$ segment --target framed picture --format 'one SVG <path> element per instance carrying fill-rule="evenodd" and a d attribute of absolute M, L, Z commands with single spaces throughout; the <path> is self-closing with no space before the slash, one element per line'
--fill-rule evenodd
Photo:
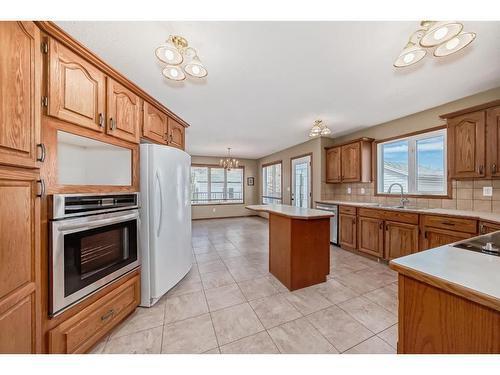
<path fill-rule="evenodd" d="M 247 185 L 250 186 L 254 186 L 254 177 L 248 177 L 247 180 Z"/>

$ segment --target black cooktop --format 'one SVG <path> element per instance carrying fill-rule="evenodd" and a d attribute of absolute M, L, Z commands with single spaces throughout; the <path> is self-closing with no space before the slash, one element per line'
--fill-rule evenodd
<path fill-rule="evenodd" d="M 492 233 L 473 238 L 473 239 L 463 241 L 452 246 L 464 249 L 483 253 L 496 256 L 500 256 L 500 231 Z"/>

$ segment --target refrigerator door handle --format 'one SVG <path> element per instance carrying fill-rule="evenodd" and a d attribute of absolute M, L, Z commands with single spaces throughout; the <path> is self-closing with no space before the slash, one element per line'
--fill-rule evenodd
<path fill-rule="evenodd" d="M 155 178 L 158 184 L 160 196 L 159 198 L 160 206 L 160 213 L 158 223 L 157 232 L 157 236 L 158 238 L 160 236 L 160 232 L 162 220 L 163 212 L 163 198 L 161 184 L 160 180 L 159 171 L 157 170 L 155 174 Z"/>

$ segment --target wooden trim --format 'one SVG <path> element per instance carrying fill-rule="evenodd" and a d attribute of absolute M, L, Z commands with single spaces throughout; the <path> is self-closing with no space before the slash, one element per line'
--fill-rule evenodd
<path fill-rule="evenodd" d="M 158 107 L 176 121 L 185 127 L 189 127 L 189 124 L 134 83 L 127 78 L 121 73 L 105 62 L 98 56 L 63 30 L 53 22 L 49 21 L 34 21 L 37 26 L 51 37 L 55 39 L 83 57 L 84 58 L 106 74 L 145 100 Z"/>
<path fill-rule="evenodd" d="M 386 142 L 399 139 L 410 137 L 426 133 L 440 130 L 448 128 L 446 124 L 442 125 L 439 125 L 413 132 L 403 134 L 382 139 L 375 140 L 374 143 L 377 144 Z"/>
<path fill-rule="evenodd" d="M 377 158 L 378 154 L 377 150 L 378 144 L 391 141 L 410 137 L 435 131 L 446 129 L 447 125 L 434 126 L 434 127 L 421 130 L 387 138 L 374 141 L 373 143 L 372 152 L 372 178 L 374 185 L 374 196 L 397 198 L 396 194 L 378 193 L 378 160 Z M 432 199 L 452 199 L 452 180 L 449 173 L 447 173 L 447 193 L 448 194 L 436 195 L 404 194 L 405 197 L 413 198 Z M 447 158 L 447 172 L 449 171 L 449 162 Z M 444 156 L 448 158 L 448 154 Z"/>
<path fill-rule="evenodd" d="M 439 116 L 442 119 L 446 119 L 455 117 L 472 112 L 488 109 L 488 108 L 500 105 L 500 99 L 492 101 L 471 107 L 470 107 L 460 110 L 444 114 Z"/>
<path fill-rule="evenodd" d="M 368 142 L 372 142 L 376 139 L 373 138 L 367 137 L 363 137 L 359 138 L 347 141 L 343 143 L 337 144 L 330 146 L 324 147 L 325 150 L 331 149 L 332 148 L 339 147 L 350 144 L 363 141 Z"/>
<path fill-rule="evenodd" d="M 310 176 L 311 184 L 311 188 L 308 205 L 308 208 L 313 208 L 313 201 L 314 203 L 313 196 L 313 154 L 314 153 L 311 152 L 307 153 L 296 156 L 290 158 L 290 205 L 292 201 L 292 195 L 293 189 L 292 185 L 293 173 L 293 168 L 292 164 L 293 160 L 308 156 L 310 156 L 310 169 L 311 171 Z"/>
<path fill-rule="evenodd" d="M 281 166 L 281 172 L 280 176 L 281 184 L 281 195 L 279 199 L 281 200 L 281 203 L 283 203 L 283 163 L 282 159 L 277 161 L 271 162 L 270 163 L 262 164 L 261 169 L 261 182 L 263 179 L 263 169 L 270 166 L 278 164 L 282 165 Z M 260 203 L 263 203 L 263 199 L 264 197 L 262 189 L 261 191 L 262 186 L 262 182 L 259 189 L 261 193 L 260 196 Z"/>
<path fill-rule="evenodd" d="M 246 166 L 242 165 L 232 169 L 242 169 L 243 171 L 242 182 L 242 191 L 243 195 L 242 198 L 243 202 L 225 203 L 211 203 L 193 204 L 190 206 L 194 207 L 198 206 L 202 207 L 209 206 L 215 206 L 222 205 L 220 206 L 235 205 L 245 205 L 245 171 L 245 167 Z M 223 168 L 219 165 L 213 164 L 208 164 L 194 163 L 196 164 L 191 164 L 191 167 L 198 167 L 217 168 L 221 169 Z M 227 184 L 227 179 L 225 182 L 226 186 Z"/>

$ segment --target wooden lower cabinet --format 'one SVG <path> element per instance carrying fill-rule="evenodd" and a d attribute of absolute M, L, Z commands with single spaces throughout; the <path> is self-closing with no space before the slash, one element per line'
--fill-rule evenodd
<path fill-rule="evenodd" d="M 418 243 L 419 245 L 419 230 L 418 225 L 388 221 L 385 221 L 385 233 L 384 256 L 385 259 L 390 260 L 417 252 L 419 249 Z"/>
<path fill-rule="evenodd" d="M 443 229 L 428 227 L 424 227 L 422 233 L 423 231 L 422 240 L 422 250 L 430 249 L 466 239 L 472 237 L 473 235 L 468 233 L 455 231 L 451 230 Z"/>
<path fill-rule="evenodd" d="M 398 354 L 500 354 L 500 311 L 494 309 L 428 284 L 400 273 L 398 281 L 399 307 L 398 340 Z"/>
<path fill-rule="evenodd" d="M 358 227 L 357 231 L 358 237 L 358 250 L 367 254 L 378 257 L 383 257 L 384 249 L 384 221 L 376 218 L 358 217 Z"/>
<path fill-rule="evenodd" d="M 489 222 L 483 222 L 483 221 L 479 223 L 479 233 L 480 235 L 494 232 L 500 230 L 500 224 L 493 223 Z"/>
<path fill-rule="evenodd" d="M 84 353 L 93 347 L 93 345 L 119 323 L 137 307 L 140 301 L 140 275 L 138 274 L 82 310 L 53 329 L 49 333 L 49 353 Z"/>
<path fill-rule="evenodd" d="M 356 225 L 357 219 L 355 215 L 348 214 L 344 214 L 340 213 L 339 216 L 339 242 L 341 247 L 347 249 L 351 250 L 355 250 L 357 245 L 357 235 L 356 237 L 357 230 Z"/>
<path fill-rule="evenodd" d="M 38 287 L 39 283 L 40 259 L 40 200 L 37 196 L 37 190 L 38 171 L 33 171 L 11 168 L 0 167 L 0 353 L 34 353 L 40 351 L 40 305 Z"/>

